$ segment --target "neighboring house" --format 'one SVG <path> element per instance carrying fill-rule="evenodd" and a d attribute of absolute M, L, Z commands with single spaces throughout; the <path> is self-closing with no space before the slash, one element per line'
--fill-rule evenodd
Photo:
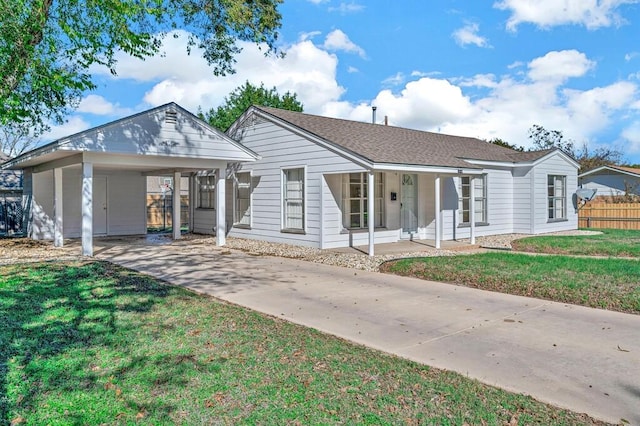
<path fill-rule="evenodd" d="M 14 235 L 22 233 L 23 202 L 22 189 L 22 172 L 13 170 L 0 170 L 0 235 Z M 0 164 L 1 164 L 11 159 L 0 151 Z"/>
<path fill-rule="evenodd" d="M 226 189 L 228 202 L 234 202 L 232 236 L 324 248 L 333 248 L 369 244 L 370 255 L 376 243 L 388 243 L 406 239 L 432 239 L 438 247 L 441 241 L 496 234 L 515 233 L 536 234 L 577 228 L 577 214 L 572 202 L 577 185 L 578 164 L 560 150 L 518 152 L 476 139 L 317 116 L 265 107 L 253 107 L 248 109 L 226 132 L 261 157 L 258 161 L 238 165 L 232 180 L 235 187 Z"/>
<path fill-rule="evenodd" d="M 603 166 L 578 175 L 579 186 L 583 188 L 596 189 L 596 197 L 605 196 L 640 195 L 640 168 L 635 168 L 619 166 Z"/>
<path fill-rule="evenodd" d="M 93 235 L 121 235 L 146 234 L 146 208 L 147 176 L 171 175 L 175 191 L 181 191 L 182 176 L 190 176 L 190 186 L 196 185 L 196 177 L 204 183 L 200 191 L 201 199 L 194 209 L 203 208 L 203 213 L 221 228 L 216 233 L 217 243 L 223 246 L 225 234 L 225 195 L 223 190 L 214 194 L 209 190 L 212 184 L 224 189 L 228 163 L 251 162 L 259 158 L 254 153 L 174 103 L 171 103 L 63 138 L 23 154 L 5 163 L 2 169 L 24 170 L 24 194 L 31 199 L 31 210 L 28 221 L 28 235 L 35 239 L 53 239 L 56 246 L 63 245 L 63 238 L 82 237 L 82 254 L 93 255 Z M 174 238 L 180 238 L 180 227 L 174 227 Z M 174 203 L 180 203 L 180 197 L 174 197 Z M 180 209 L 179 204 L 173 206 L 175 211 Z"/>

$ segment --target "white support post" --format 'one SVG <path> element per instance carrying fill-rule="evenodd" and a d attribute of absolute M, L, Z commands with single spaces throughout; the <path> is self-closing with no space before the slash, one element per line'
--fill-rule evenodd
<path fill-rule="evenodd" d="M 82 204 L 82 255 L 87 256 L 93 256 L 93 163 L 82 162 L 82 192 L 81 196 Z"/>
<path fill-rule="evenodd" d="M 226 203 L 225 197 L 226 181 L 226 166 L 223 168 L 219 168 L 218 171 L 216 187 L 216 246 L 224 246 L 226 242 L 226 211 L 225 207 Z"/>
<path fill-rule="evenodd" d="M 63 172 L 62 168 L 56 168 L 54 171 L 54 247 L 63 247 Z"/>
<path fill-rule="evenodd" d="M 321 174 L 320 177 L 320 218 L 320 249 L 324 249 L 325 231 L 325 203 L 324 199 L 326 184 L 326 179 L 324 174 Z"/>
<path fill-rule="evenodd" d="M 193 173 L 189 177 L 189 232 L 194 232 L 194 216 L 196 201 L 195 197 L 196 193 L 195 182 L 196 179 Z"/>
<path fill-rule="evenodd" d="M 173 186 L 172 209 L 172 229 L 173 239 L 177 240 L 181 238 L 181 172 L 174 172 L 173 177 Z"/>
<path fill-rule="evenodd" d="M 368 191 L 367 198 L 368 206 L 367 210 L 368 224 L 369 241 L 368 252 L 369 256 L 374 256 L 374 247 L 375 243 L 374 239 L 375 231 L 375 212 L 374 208 L 375 204 L 375 192 L 374 173 L 372 170 L 368 172 Z"/>
<path fill-rule="evenodd" d="M 470 182 L 469 194 L 470 194 L 469 210 L 470 232 L 470 244 L 473 245 L 475 244 L 475 221 L 476 223 L 475 216 L 475 177 L 471 176 L 469 180 Z"/>
<path fill-rule="evenodd" d="M 435 207 L 435 248 L 440 250 L 441 246 L 441 235 L 440 231 L 441 225 L 441 187 L 440 176 L 436 174 L 435 181 L 435 203 L 434 201 Z"/>

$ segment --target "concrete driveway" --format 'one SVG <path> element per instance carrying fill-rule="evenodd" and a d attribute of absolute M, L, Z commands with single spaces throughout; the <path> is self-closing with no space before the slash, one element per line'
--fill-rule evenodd
<path fill-rule="evenodd" d="M 624 314 L 489 292 L 439 283 L 274 257 L 254 256 L 207 245 L 180 242 L 169 245 L 133 245 L 115 242 L 97 243 L 96 256 L 218 298 L 436 367 L 455 371 L 507 390 L 531 395 L 540 400 L 615 423 L 624 419 L 631 424 L 640 426 L 640 316 Z"/>

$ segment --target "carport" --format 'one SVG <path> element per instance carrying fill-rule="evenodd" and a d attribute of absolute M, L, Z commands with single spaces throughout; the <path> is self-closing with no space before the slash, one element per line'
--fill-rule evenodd
<path fill-rule="evenodd" d="M 215 216 L 216 245 L 225 245 L 226 222 L 225 189 L 226 171 L 229 164 L 257 160 L 257 155 L 176 104 L 170 103 L 60 139 L 25 153 L 2 165 L 3 169 L 23 170 L 24 203 L 28 208 L 24 231 L 33 239 L 53 239 L 55 246 L 63 246 L 63 238 L 82 238 L 82 255 L 93 256 L 93 236 L 133 235 L 146 233 L 146 211 L 145 207 L 146 175 L 166 175 L 174 177 L 174 192 L 179 193 L 181 176 L 190 176 L 190 196 L 192 200 L 197 196 L 195 180 L 199 174 L 215 175 L 215 206 L 206 213 Z M 173 226 L 173 238 L 180 239 L 180 226 Z M 180 197 L 174 197 L 174 211 L 180 211 Z"/>

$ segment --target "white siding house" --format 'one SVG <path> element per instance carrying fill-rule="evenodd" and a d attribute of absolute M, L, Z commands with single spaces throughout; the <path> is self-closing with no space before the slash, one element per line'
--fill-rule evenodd
<path fill-rule="evenodd" d="M 260 156 L 258 161 L 236 165 L 231 181 L 236 185 L 226 188 L 236 206 L 230 236 L 289 243 L 321 248 L 334 248 L 369 244 L 369 253 L 373 252 L 375 243 L 395 242 L 404 239 L 430 239 L 439 247 L 441 241 L 515 232 L 533 234 L 577 228 L 577 215 L 571 200 L 577 186 L 577 163 L 560 150 L 521 153 L 479 140 L 316 116 L 264 107 L 251 107 L 228 131 L 229 135 Z M 238 195 L 238 179 L 251 184 L 247 195 Z M 244 200 L 238 212 L 237 195 Z"/>

